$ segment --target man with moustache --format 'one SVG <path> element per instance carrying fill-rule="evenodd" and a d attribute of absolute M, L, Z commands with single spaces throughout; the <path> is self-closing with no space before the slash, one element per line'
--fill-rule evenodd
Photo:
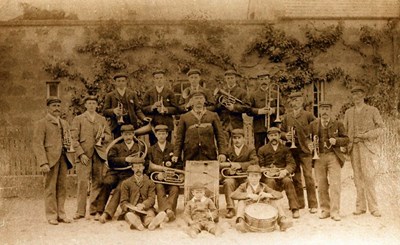
<path fill-rule="evenodd" d="M 86 111 L 82 114 L 74 118 L 72 124 L 77 131 L 77 135 L 78 145 L 76 151 L 76 156 L 78 157 L 78 161 L 76 167 L 78 183 L 77 198 L 77 210 L 73 218 L 76 220 L 85 217 L 86 212 L 87 192 L 90 180 L 90 209 L 89 211 L 91 215 L 96 215 L 95 219 L 98 219 L 100 215 L 96 211 L 98 196 L 100 192 L 102 184 L 102 180 L 103 164 L 106 159 L 106 144 L 112 140 L 111 132 L 105 118 L 96 112 L 98 105 L 97 96 L 87 96 L 84 100 L 84 104 Z"/>
<path fill-rule="evenodd" d="M 47 100 L 47 115 L 36 123 L 34 127 L 33 150 L 37 162 L 45 176 L 44 186 L 45 190 L 45 213 L 49 224 L 58 226 L 59 222 L 66 223 L 71 223 L 71 221 L 66 215 L 64 207 L 66 196 L 66 182 L 68 169 L 72 168 L 75 157 L 73 150 L 76 146 L 68 122 L 60 118 L 61 112 L 61 100 L 56 97 L 49 97 Z"/>
<path fill-rule="evenodd" d="M 382 131 L 384 124 L 381 116 L 377 108 L 372 106 L 367 105 L 364 101 L 366 94 L 366 89 L 362 86 L 354 86 L 351 90 L 351 94 L 354 105 L 345 112 L 344 125 L 349 137 L 349 141 L 348 150 L 350 154 L 352 166 L 354 173 L 354 180 L 357 192 L 356 209 L 353 213 L 355 215 L 360 215 L 366 213 L 368 207 L 369 212 L 375 217 L 381 217 L 378 205 L 375 187 L 377 168 L 377 151 L 379 148 L 377 140 Z"/>
<path fill-rule="evenodd" d="M 279 128 L 275 127 L 268 128 L 268 137 L 269 143 L 261 147 L 258 152 L 260 166 L 268 168 L 280 168 L 277 178 L 267 178 L 263 177 L 262 180 L 266 184 L 273 189 L 279 191 L 285 190 L 286 195 L 289 203 L 289 207 L 292 212 L 293 218 L 299 218 L 299 211 L 300 205 L 299 205 L 294 185 L 292 179 L 291 175 L 294 173 L 296 166 L 295 162 L 289 149 L 284 145 L 280 141 L 281 136 L 281 132 Z"/>
<path fill-rule="evenodd" d="M 318 138 L 319 159 L 316 159 L 314 165 L 315 173 L 318 185 L 318 192 L 321 211 L 320 219 L 331 217 L 334 221 L 341 221 L 340 212 L 341 173 L 341 166 L 342 168 L 346 159 L 340 149 L 348 144 L 348 138 L 343 123 L 336 121 L 331 118 L 332 110 L 332 103 L 325 101 L 321 101 L 319 105 L 319 110 L 320 118 L 314 121 L 310 124 L 312 137 L 317 136 Z M 309 148 L 313 148 L 311 144 Z"/>
<path fill-rule="evenodd" d="M 115 90 L 107 94 L 105 98 L 104 107 L 103 113 L 105 117 L 110 119 L 111 123 L 111 130 L 115 138 L 119 137 L 121 133 L 120 129 L 123 124 L 131 124 L 136 128 L 140 127 L 141 121 L 148 121 L 152 120 L 144 115 L 139 104 L 137 96 L 135 92 L 127 88 L 128 82 L 128 75 L 124 73 L 118 73 L 113 77 L 115 88 Z M 119 105 L 122 105 L 122 111 L 121 109 Z"/>
<path fill-rule="evenodd" d="M 285 140 L 290 140 L 294 139 L 297 148 L 292 149 L 292 154 L 296 164 L 295 174 L 293 179 L 299 203 L 301 209 L 305 207 L 304 194 L 301 175 L 301 169 L 303 170 L 303 174 L 306 185 L 309 212 L 313 214 L 317 212 L 318 203 L 317 202 L 315 182 L 312 173 L 312 161 L 311 152 L 309 148 L 310 139 L 309 124 L 316 119 L 313 114 L 303 109 L 304 99 L 301 92 L 295 92 L 290 95 L 290 104 L 293 110 L 293 111 L 284 115 L 282 125 L 282 135 Z M 293 126 L 295 133 L 293 136 L 291 130 Z"/>
<path fill-rule="evenodd" d="M 239 102 L 227 103 L 224 106 L 221 102 L 216 104 L 216 110 L 215 110 L 218 114 L 222 123 L 222 126 L 228 141 L 231 139 L 231 134 L 233 129 L 239 128 L 243 128 L 243 119 L 242 114 L 246 112 L 250 108 L 250 104 L 248 102 L 247 98 L 246 91 L 238 86 L 237 87 L 236 81 L 238 74 L 235 70 L 228 70 L 224 73 L 224 77 L 226 84 L 226 92 L 236 98 L 243 102 L 243 105 Z"/>
<path fill-rule="evenodd" d="M 191 99 L 193 103 L 193 109 L 190 111 L 182 115 L 179 122 L 176 135 L 176 139 L 174 149 L 174 155 L 172 158 L 172 162 L 177 162 L 183 151 L 183 161 L 192 160 L 217 160 L 220 162 L 226 162 L 226 142 L 222 128 L 221 123 L 217 114 L 208 110 L 205 108 L 206 96 L 205 92 L 201 90 L 191 93 Z"/>
<path fill-rule="evenodd" d="M 152 125 L 155 126 L 162 124 L 163 125 L 167 125 L 170 131 L 168 135 L 168 141 L 171 142 L 172 134 L 174 127 L 173 118 L 172 116 L 178 113 L 178 109 L 177 104 L 174 93 L 170 89 L 166 87 L 165 70 L 157 70 L 153 72 L 153 79 L 154 87 L 147 91 L 144 96 L 143 105 L 143 109 L 144 113 L 152 119 Z M 157 142 L 157 140 L 154 134 L 150 132 L 149 137 L 150 144 L 153 145 Z"/>

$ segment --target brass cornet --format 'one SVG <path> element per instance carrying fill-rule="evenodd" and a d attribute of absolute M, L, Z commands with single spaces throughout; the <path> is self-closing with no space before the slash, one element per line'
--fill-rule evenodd
<path fill-rule="evenodd" d="M 315 160 L 320 159 L 318 153 L 319 155 L 319 137 L 316 135 L 313 136 L 313 137 L 310 134 L 310 138 L 312 137 L 312 145 L 313 157 L 312 159 Z"/>
<path fill-rule="evenodd" d="M 103 135 L 105 131 L 105 127 L 106 127 L 105 125 L 101 125 L 99 128 L 99 130 L 98 130 L 95 138 L 96 140 L 96 146 L 102 146 L 102 143 Z"/>

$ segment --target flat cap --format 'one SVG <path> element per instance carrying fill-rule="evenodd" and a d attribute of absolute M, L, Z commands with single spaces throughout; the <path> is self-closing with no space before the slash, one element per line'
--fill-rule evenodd
<path fill-rule="evenodd" d="M 130 131 L 134 132 L 134 128 L 133 125 L 129 124 L 125 125 L 123 125 L 121 126 L 121 130 L 119 131 L 123 132 L 127 132 Z"/>
<path fill-rule="evenodd" d="M 260 166 L 258 165 L 251 165 L 247 168 L 247 172 L 249 173 L 253 172 L 254 173 L 260 173 L 262 172 Z"/>
<path fill-rule="evenodd" d="M 319 103 L 319 107 L 332 107 L 333 105 L 331 102 L 327 101 L 322 101 Z"/>
<path fill-rule="evenodd" d="M 200 182 L 195 182 L 191 187 L 192 190 L 197 189 L 205 189 L 206 188 L 205 185 Z"/>
<path fill-rule="evenodd" d="M 351 89 L 351 93 L 355 92 L 360 91 L 364 93 L 366 92 L 366 90 L 364 86 L 357 85 L 357 86 L 352 87 Z"/>
<path fill-rule="evenodd" d="M 156 131 L 154 132 L 161 131 L 168 131 L 168 127 L 169 126 L 160 124 L 156 126 L 155 126 L 154 130 Z"/>
<path fill-rule="evenodd" d="M 60 99 L 57 97 L 52 96 L 48 98 L 47 97 L 46 104 L 48 106 L 53 103 L 61 103 L 61 99 Z"/>
<path fill-rule="evenodd" d="M 91 95 L 89 95 L 85 97 L 83 101 L 84 101 L 85 104 L 88 100 L 90 100 L 98 102 L 97 96 Z"/>
<path fill-rule="evenodd" d="M 154 70 L 152 73 L 153 76 L 157 74 L 165 74 L 165 70 L 161 69 L 156 69 L 158 70 Z"/>
<path fill-rule="evenodd" d="M 292 92 L 289 96 L 289 98 L 303 97 L 303 96 L 302 92 Z"/>
<path fill-rule="evenodd" d="M 268 135 L 270 133 L 277 133 L 275 132 L 281 133 L 281 130 L 277 127 L 270 127 L 267 131 Z"/>
<path fill-rule="evenodd" d="M 113 77 L 114 81 L 115 80 L 118 78 L 123 77 L 128 78 L 128 74 L 123 72 L 118 72 L 120 73 L 116 73 Z"/>
<path fill-rule="evenodd" d="M 189 76 L 195 74 L 201 75 L 201 71 L 198 69 L 191 69 L 187 72 L 187 76 Z"/>
<path fill-rule="evenodd" d="M 226 70 L 224 74 L 224 76 L 231 75 L 239 76 L 239 74 L 234 70 Z"/>
<path fill-rule="evenodd" d="M 233 135 L 231 136 L 239 135 L 244 136 L 244 130 L 239 128 L 235 129 L 233 129 L 231 133 Z"/>
<path fill-rule="evenodd" d="M 140 157 L 134 157 L 131 161 L 132 164 L 144 164 L 145 163 L 145 159 Z"/>

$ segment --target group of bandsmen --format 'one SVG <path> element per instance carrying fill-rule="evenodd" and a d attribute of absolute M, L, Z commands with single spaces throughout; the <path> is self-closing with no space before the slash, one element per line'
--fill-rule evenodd
<path fill-rule="evenodd" d="M 384 123 L 377 109 L 364 103 L 366 91 L 363 86 L 354 86 L 351 90 L 354 106 L 347 110 L 343 123 L 332 118 L 332 103 L 323 100 L 319 105 L 319 119 L 304 109 L 304 98 L 302 92 L 294 92 L 289 95 L 290 108 L 283 109 L 276 94 L 271 96 L 272 79 L 266 71 L 258 75 L 258 89 L 249 95 L 236 82 L 239 73 L 230 69 L 224 73 L 225 87 L 214 93 L 200 86 L 201 70 L 192 69 L 187 73 L 191 86 L 184 91 L 179 101 L 167 86 L 164 70 L 153 71 L 153 88 L 147 91 L 140 105 L 136 93 L 128 88 L 128 75 L 120 73 L 113 77 L 115 89 L 106 95 L 103 116 L 97 113 L 98 102 L 96 96 L 87 96 L 84 101 L 86 111 L 73 119 L 72 126 L 60 117 L 61 99 L 54 97 L 47 98 L 47 115 L 35 124 L 34 152 L 41 169 L 45 174 L 45 209 L 48 222 L 56 226 L 59 222 L 70 223 L 64 211 L 67 170 L 76 164 L 78 187 L 75 220 L 85 217 L 87 210 L 87 194 L 90 189 L 88 213 L 103 224 L 113 218 L 119 205 L 122 210 L 119 218 L 127 220 L 133 230 L 154 229 L 164 222 L 175 221 L 179 186 L 154 182 L 149 177 L 153 164 L 184 171 L 186 161 L 217 160 L 220 164 L 220 168 L 229 168 L 221 178 L 226 201 L 226 218 L 236 217 L 236 228 L 243 232 L 247 230 L 244 215 L 245 206 L 260 201 L 274 206 L 278 211 L 278 224 L 283 231 L 292 225 L 291 219 L 287 218 L 282 208 L 282 191 L 285 191 L 293 219 L 300 218 L 299 210 L 306 208 L 302 179 L 303 175 L 307 194 L 307 205 L 310 213 L 316 213 L 320 207 L 320 219 L 330 218 L 340 222 L 341 169 L 345 161 L 344 148 L 350 154 L 357 194 L 356 208 L 353 215 L 361 215 L 368 210 L 374 217 L 380 217 L 375 191 L 376 153 L 377 148 L 374 144 Z M 186 204 L 183 216 L 189 227 L 189 235 L 195 237 L 203 228 L 216 235 L 221 234 L 221 230 L 215 223 L 218 219 L 218 210 L 212 200 L 205 196 L 206 188 L 201 182 L 196 181 L 191 188 L 192 197 Z M 255 147 L 245 144 L 242 113 L 252 116 Z M 139 128 L 149 122 L 153 129 L 149 134 L 150 148 L 141 143 L 136 136 Z M 174 130 L 173 115 L 181 114 L 178 125 Z M 313 167 L 318 185 L 319 207 L 317 200 L 316 184 L 312 172 Z M 264 174 L 267 169 L 276 170 L 271 178 Z M 175 129 L 176 133 L 174 144 L 170 143 Z M 230 178 L 243 174 L 245 178 Z M 103 172 L 105 160 L 108 168 Z M 105 151 L 110 142 L 112 147 Z M 121 142 L 114 142 L 120 136 Z M 282 122 L 277 119 L 282 114 Z M 238 200 L 236 207 L 234 200 Z"/>

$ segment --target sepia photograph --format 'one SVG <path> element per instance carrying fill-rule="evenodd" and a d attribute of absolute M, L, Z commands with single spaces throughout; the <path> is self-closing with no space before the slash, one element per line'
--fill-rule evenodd
<path fill-rule="evenodd" d="M 0 244 L 161 244 L 363 244 L 400 245 L 400 0 L 47 0 L 0 0 Z"/>

